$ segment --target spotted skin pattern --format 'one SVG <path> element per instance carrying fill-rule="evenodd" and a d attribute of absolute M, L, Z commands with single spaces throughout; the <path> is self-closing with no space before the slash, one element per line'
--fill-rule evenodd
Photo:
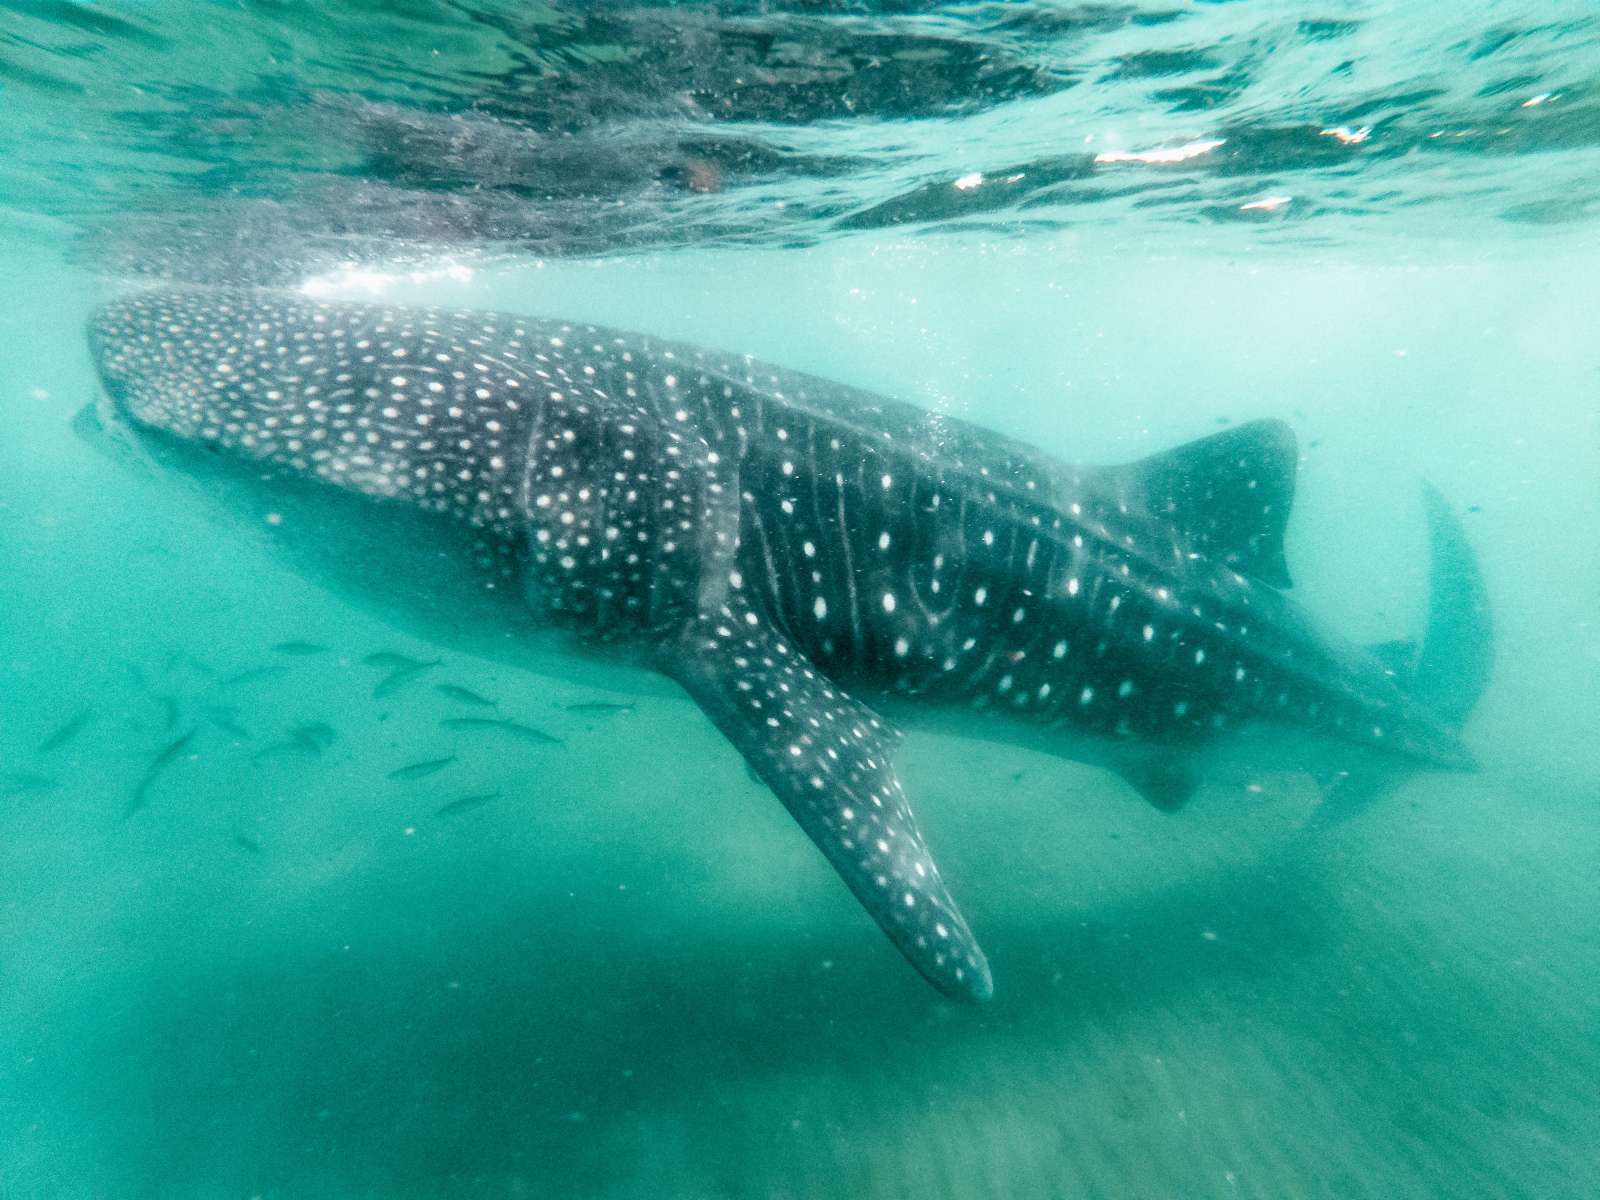
<path fill-rule="evenodd" d="M 119 417 L 139 432 L 205 446 L 261 468 L 456 519 L 497 566 L 483 586 L 519 589 L 530 609 L 588 642 L 638 645 L 646 662 L 680 682 L 780 799 L 899 948 L 933 984 L 950 995 L 983 999 L 993 988 L 987 962 L 940 878 L 891 763 L 899 734 L 867 705 L 875 697 L 983 709 L 1035 726 L 1178 757 L 1250 720 L 1309 726 L 1361 747 L 1450 768 L 1471 764 L 1452 730 L 1420 709 L 1376 658 L 1321 634 L 1285 599 L 1281 537 L 1293 492 L 1294 440 L 1282 424 L 1259 421 L 1127 468 L 1075 468 L 997 434 L 851 388 L 728 354 L 587 325 L 501 314 L 324 302 L 272 291 L 147 291 L 102 307 L 90 323 L 91 347 Z M 1149 790 L 1170 771 L 1124 772 L 1158 804 L 1183 799 Z"/>

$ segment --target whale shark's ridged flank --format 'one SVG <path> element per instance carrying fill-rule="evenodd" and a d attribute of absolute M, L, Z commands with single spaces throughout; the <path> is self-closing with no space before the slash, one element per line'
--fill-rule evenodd
<path fill-rule="evenodd" d="M 1322 633 L 1288 600 L 1283 535 L 1294 493 L 1295 439 L 1283 423 L 1260 420 L 1122 467 L 1073 466 L 992 432 L 848 387 L 727 353 L 586 325 L 493 313 L 319 302 L 284 293 L 221 290 L 141 293 L 98 310 L 90 340 L 115 411 L 152 453 L 223 490 L 242 486 L 256 525 L 288 497 L 300 506 L 279 532 L 341 547 L 392 621 L 418 620 L 429 636 L 503 656 L 539 623 L 570 629 L 580 649 L 623 653 L 677 681 L 743 755 L 912 964 L 946 995 L 981 1000 L 993 989 L 988 964 L 935 865 L 892 764 L 899 733 L 873 708 L 898 703 L 908 718 L 958 708 L 962 730 L 989 730 L 1110 767 L 1157 808 L 1177 809 L 1201 782 L 1206 757 L 1246 723 L 1321 734 L 1345 763 L 1470 768 L 1457 731 L 1488 676 L 1489 646 L 1481 579 L 1444 503 L 1429 497 L 1436 568 L 1434 614 L 1415 670 Z"/>

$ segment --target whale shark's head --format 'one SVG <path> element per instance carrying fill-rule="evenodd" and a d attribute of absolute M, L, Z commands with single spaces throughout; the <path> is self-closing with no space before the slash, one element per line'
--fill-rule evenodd
<path fill-rule="evenodd" d="M 161 430 L 183 438 L 197 438 L 207 423 L 207 413 L 216 411 L 208 402 L 202 350 L 192 326 L 166 304 L 153 303 L 146 297 L 135 297 L 100 307 L 89 321 L 88 334 L 90 350 L 110 404 L 111 424 L 126 424 L 137 430 Z M 198 339 L 201 344 L 209 340 L 201 334 Z"/>
<path fill-rule="evenodd" d="M 142 292 L 104 305 L 90 319 L 88 340 L 109 401 L 110 424 L 126 427 L 163 461 L 180 455 L 191 474 L 213 456 L 264 477 L 312 479 L 348 491 L 486 523 L 514 519 L 534 414 L 525 396 L 535 380 L 516 355 L 518 330 L 503 328 L 493 316 L 319 302 L 289 293 L 192 289 Z"/>
<path fill-rule="evenodd" d="M 514 570 L 523 517 L 519 500 L 534 405 L 522 398 L 529 378 L 508 351 L 519 325 L 495 316 L 317 301 L 285 292 L 186 289 L 143 291 L 99 307 L 88 322 L 88 341 L 104 390 L 97 404 L 79 413 L 73 428 L 87 444 L 164 488 L 175 487 L 227 529 L 356 605 L 439 644 L 468 644 L 495 657 L 509 644 L 505 631 L 531 620 Z M 498 319 L 508 326 L 498 338 L 488 327 Z"/>

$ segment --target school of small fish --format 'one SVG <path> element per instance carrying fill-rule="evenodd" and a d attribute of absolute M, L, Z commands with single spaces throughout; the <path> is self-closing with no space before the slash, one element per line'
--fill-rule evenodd
<path fill-rule="evenodd" d="M 226 735 L 231 750 L 246 749 L 256 738 L 241 714 L 241 703 L 221 703 L 219 693 L 229 694 L 288 674 L 288 664 L 270 661 L 224 673 L 179 651 L 171 652 L 156 674 L 171 690 L 155 693 L 152 672 L 137 663 L 122 663 L 129 687 L 142 694 L 146 706 L 123 718 L 126 729 L 135 735 L 156 730 L 163 735 L 127 794 L 121 818 L 130 820 L 151 807 L 169 776 L 218 753 L 216 734 Z M 437 681 L 431 690 L 445 702 L 495 715 L 443 715 L 437 725 L 448 733 L 506 738 L 541 747 L 566 746 L 566 737 L 502 714 L 499 700 L 460 684 Z M 323 758 L 340 739 L 337 730 L 327 720 L 307 719 L 294 722 L 249 751 L 250 762 L 265 765 L 277 760 L 311 761 Z M 85 732 L 116 720 L 103 701 L 74 711 L 41 738 L 33 754 L 42 765 L 63 761 L 84 745 Z M 385 649 L 361 657 L 358 665 L 383 673 L 369 693 L 374 700 L 387 700 L 405 692 L 425 675 L 443 666 L 442 659 L 423 659 Z M 62 776 L 37 770 L 0 770 L 0 801 L 52 793 L 62 786 Z M 398 764 L 384 774 L 387 781 L 413 785 L 462 764 L 462 754 L 449 750 Z M 559 712 L 582 718 L 611 717 L 635 713 L 636 704 L 596 699 L 557 703 Z M 333 646 L 313 640 L 289 639 L 270 645 L 271 654 L 289 660 L 323 659 L 336 653 Z M 444 801 L 431 811 L 435 818 L 455 817 L 501 798 L 498 788 L 466 793 Z M 206 680 L 205 696 L 187 696 L 172 685 L 171 675 L 181 670 Z M 232 846 L 253 856 L 265 853 L 258 838 L 241 833 L 232 836 Z M 159 714 L 154 722 L 137 714 L 153 711 Z"/>

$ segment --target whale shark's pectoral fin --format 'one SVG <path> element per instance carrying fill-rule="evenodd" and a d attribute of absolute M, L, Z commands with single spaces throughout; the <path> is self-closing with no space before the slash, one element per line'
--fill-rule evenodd
<path fill-rule="evenodd" d="M 735 596 L 728 605 L 699 615 L 659 649 L 657 665 L 686 689 L 826 856 L 854 894 L 917 970 L 941 992 L 960 999 L 984 1000 L 993 992 L 988 962 L 948 892 L 924 842 L 891 760 L 900 735 L 875 713 L 834 686 L 779 631 Z"/>
<path fill-rule="evenodd" d="M 1221 560 L 1241 572 L 1280 589 L 1292 586 L 1282 543 L 1294 497 L 1298 452 L 1293 429 L 1279 420 L 1256 420 L 1129 464 L 1099 469 L 1116 496 L 1182 529 L 1193 549 Z"/>

